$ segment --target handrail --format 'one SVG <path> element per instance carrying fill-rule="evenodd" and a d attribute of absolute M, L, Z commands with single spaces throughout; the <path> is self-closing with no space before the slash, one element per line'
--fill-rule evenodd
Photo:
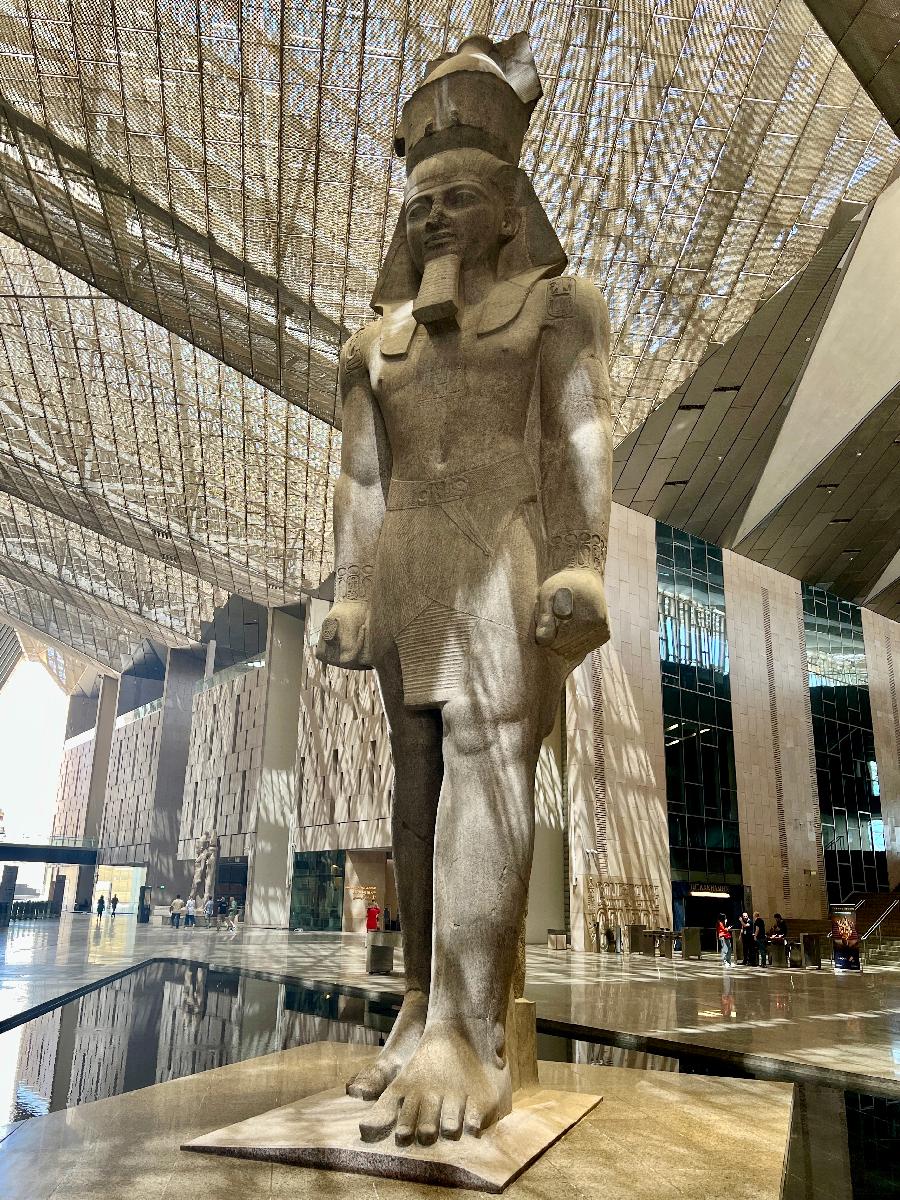
<path fill-rule="evenodd" d="M 893 903 L 888 906 L 875 923 L 865 934 L 861 935 L 860 941 L 865 941 L 874 933 L 880 930 L 881 925 L 887 916 L 891 914 L 900 904 L 900 895 L 894 899 Z"/>

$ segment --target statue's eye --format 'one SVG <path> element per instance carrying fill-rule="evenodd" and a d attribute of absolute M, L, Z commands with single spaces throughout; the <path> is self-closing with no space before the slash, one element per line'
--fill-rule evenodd
<path fill-rule="evenodd" d="M 407 220 L 418 221 L 424 220 L 428 215 L 431 205 L 427 199 L 423 198 L 414 201 L 407 207 Z"/>
<path fill-rule="evenodd" d="M 481 199 L 480 195 L 473 189 L 467 188 L 459 188 L 451 190 L 447 198 L 450 205 L 456 207 L 464 207 L 474 205 L 479 203 Z"/>

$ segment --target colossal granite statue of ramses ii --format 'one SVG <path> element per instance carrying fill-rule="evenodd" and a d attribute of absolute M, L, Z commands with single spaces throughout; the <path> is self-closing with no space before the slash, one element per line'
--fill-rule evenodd
<path fill-rule="evenodd" d="M 348 1084 L 350 1094 L 376 1101 L 360 1130 L 372 1142 L 394 1132 L 398 1144 L 481 1132 L 512 1108 L 504 1024 L 533 851 L 535 769 L 542 740 L 551 729 L 564 679 L 586 654 L 609 638 L 603 581 L 611 487 L 607 309 L 593 285 L 561 274 L 567 260 L 519 162 L 524 136 L 541 89 L 527 38 L 522 33 L 499 45 L 475 36 L 433 65 L 404 108 L 396 145 L 409 170 L 402 213 L 371 304 L 381 317 L 348 340 L 342 351 L 343 453 L 335 496 L 336 594 L 316 651 L 325 662 L 351 669 L 375 668 L 389 722 L 396 779 L 392 811 L 394 855 L 402 919 L 407 990 L 399 1017 L 379 1059 Z"/>

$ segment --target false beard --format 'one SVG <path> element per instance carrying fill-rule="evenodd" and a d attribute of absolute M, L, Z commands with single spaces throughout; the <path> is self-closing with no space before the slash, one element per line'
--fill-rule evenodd
<path fill-rule="evenodd" d="M 458 254 L 452 252 L 428 260 L 425 264 L 420 287 L 412 310 L 413 316 L 417 323 L 427 326 L 450 323 L 455 324 L 460 307 L 459 294 L 459 283 L 461 260 Z"/>

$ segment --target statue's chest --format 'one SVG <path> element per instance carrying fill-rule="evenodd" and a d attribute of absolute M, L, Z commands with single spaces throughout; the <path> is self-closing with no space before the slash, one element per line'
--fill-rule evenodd
<path fill-rule="evenodd" d="M 454 401 L 457 407 L 472 403 L 481 407 L 487 397 L 500 407 L 527 405 L 539 357 L 540 329 L 520 319 L 511 328 L 480 337 L 475 330 L 454 330 L 435 334 L 423 328 L 416 331 L 406 354 L 395 356 L 378 355 L 372 379 L 374 390 L 384 408 L 390 409 L 411 399 Z"/>

